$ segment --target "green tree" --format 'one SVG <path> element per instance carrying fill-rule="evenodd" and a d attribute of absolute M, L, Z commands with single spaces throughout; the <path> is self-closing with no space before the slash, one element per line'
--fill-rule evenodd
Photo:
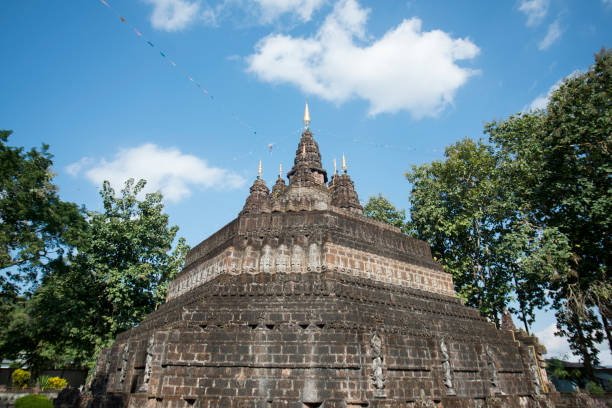
<path fill-rule="evenodd" d="M 406 213 L 404 209 L 399 210 L 380 193 L 377 197 L 370 197 L 364 208 L 364 215 L 374 219 L 391 225 L 400 228 L 401 232 L 408 233 L 409 231 L 409 226 L 406 220 Z"/>
<path fill-rule="evenodd" d="M 168 217 L 163 211 L 162 197 L 159 193 L 147 194 L 141 201 L 138 197 L 145 185 L 144 179 L 136 183 L 129 179 L 118 197 L 107 181 L 101 190 L 104 212 L 88 211 L 87 226 L 75 250 L 48 264 L 40 286 L 28 301 L 6 348 L 13 352 L 25 354 L 27 359 L 38 367 L 44 365 L 64 366 L 75 365 L 91 365 L 98 349 L 109 344 L 118 333 L 135 326 L 165 300 L 167 284 L 180 271 L 188 247 L 181 237 L 172 250 L 178 227 L 168 225 Z"/>
<path fill-rule="evenodd" d="M 411 200 L 411 223 L 419 238 L 429 242 L 436 257 L 453 276 L 459 296 L 498 324 L 502 312 L 514 299 L 519 307 L 510 307 L 511 311 L 519 315 L 528 333 L 534 320 L 535 311 L 549 304 L 546 294 L 552 275 L 566 265 L 569 252 L 566 237 L 554 228 L 548 228 L 533 222 L 530 207 L 520 200 L 525 181 L 518 165 L 509 155 L 501 153 L 485 143 L 465 139 L 446 149 L 444 160 L 414 167 L 407 176 L 412 185 Z"/>
<path fill-rule="evenodd" d="M 516 174 L 521 174 L 524 180 L 514 189 L 521 201 L 529 206 L 531 221 L 557 231 L 567 239 L 569 251 L 566 267 L 558 270 L 551 281 L 551 291 L 558 322 L 559 334 L 567 336 L 572 348 L 581 355 L 587 371 L 592 373 L 592 367 L 597 361 L 596 343 L 602 338 L 602 325 L 612 351 L 611 315 L 610 255 L 612 251 L 612 235 L 610 229 L 612 218 L 612 134 L 612 52 L 604 49 L 595 56 L 595 63 L 587 72 L 566 78 L 560 88 L 552 94 L 546 110 L 510 117 L 507 121 L 489 123 L 485 130 L 501 152 L 511 158 Z"/>
<path fill-rule="evenodd" d="M 74 204 L 61 201 L 57 193 L 57 188 L 53 183 L 52 158 L 47 145 L 43 145 L 41 150 L 32 149 L 26 153 L 22 147 L 14 147 L 7 144 L 11 131 L 0 131 L 0 357 L 18 357 L 25 350 L 34 350 L 36 346 L 31 338 L 27 338 L 28 328 L 33 325 L 28 312 L 28 299 L 50 266 L 73 250 L 86 224 L 83 214 L 83 209 Z"/>
<path fill-rule="evenodd" d="M 434 255 L 453 276 L 458 293 L 467 303 L 480 309 L 482 313 L 499 323 L 499 317 L 510 300 L 511 286 L 508 269 L 503 268 L 499 253 L 506 214 L 504 191 L 499 183 L 499 160 L 490 147 L 480 142 L 464 139 L 446 149 L 444 161 L 435 161 L 430 164 L 415 166 L 406 175 L 412 186 L 410 198 L 411 206 L 411 221 L 420 238 L 430 243 Z"/>
<path fill-rule="evenodd" d="M 12 131 L 1 130 L 0 135 L 0 296 L 4 302 L 14 299 L 18 292 L 36 285 L 40 266 L 62 255 L 67 245 L 73 245 L 78 239 L 79 227 L 84 224 L 82 212 L 75 204 L 61 201 L 57 193 L 57 188 L 52 182 L 54 175 L 51 170 L 52 156 L 48 151 L 48 145 L 43 144 L 41 151 L 34 148 L 27 152 L 21 147 L 13 147 L 6 144 Z"/>

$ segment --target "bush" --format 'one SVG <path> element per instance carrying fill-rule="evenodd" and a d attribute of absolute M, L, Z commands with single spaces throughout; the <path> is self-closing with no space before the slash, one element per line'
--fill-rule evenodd
<path fill-rule="evenodd" d="M 48 379 L 50 388 L 57 390 L 61 390 L 67 386 L 67 380 L 64 379 L 59 377 L 52 377 Z"/>
<path fill-rule="evenodd" d="M 45 396 L 39 395 L 29 395 L 24 397 L 18 398 L 15 402 L 15 408 L 53 408 L 53 404 L 51 400 Z"/>
<path fill-rule="evenodd" d="M 12 382 L 14 387 L 21 388 L 26 388 L 30 379 L 31 374 L 27 371 L 22 369 L 16 369 L 12 374 Z"/>
<path fill-rule="evenodd" d="M 597 383 L 591 381 L 587 384 L 586 388 L 588 392 L 592 395 L 596 396 L 600 396 L 605 394 L 605 392 L 602 387 L 597 384 Z"/>
<path fill-rule="evenodd" d="M 44 376 L 40 376 L 37 381 L 40 387 L 41 391 L 45 391 L 50 388 L 51 388 L 49 381 L 50 377 L 48 376 L 42 375 Z"/>

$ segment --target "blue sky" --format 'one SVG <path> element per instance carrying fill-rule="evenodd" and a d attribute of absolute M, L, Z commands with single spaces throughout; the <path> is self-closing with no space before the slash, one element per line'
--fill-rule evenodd
<path fill-rule="evenodd" d="M 463 137 L 482 138 L 483 123 L 534 107 L 545 107 L 547 94 L 563 77 L 588 68 L 599 48 L 612 46 L 612 0 L 532 0 L 498 1 L 230 0 L 106 0 L 87 0 L 56 2 L 40 0 L 3 0 L 0 5 L 2 63 L 0 67 L 0 128 L 15 130 L 9 143 L 29 147 L 48 142 L 55 157 L 56 181 L 63 199 L 100 209 L 98 191 L 104 178 L 119 186 L 127 177 L 146 178 L 152 190 L 161 190 L 167 198 L 167 212 L 192 246 L 232 220 L 240 210 L 262 159 L 265 180 L 272 185 L 281 162 L 285 172 L 290 169 L 301 130 L 304 102 L 308 99 L 315 138 L 319 142 L 325 167 L 331 173 L 334 159 L 346 154 L 349 170 L 362 201 L 381 192 L 400 208 L 408 207 L 409 186 L 403 175 L 411 166 L 441 158 L 445 147 Z M 551 336 L 551 316 L 543 312 L 535 327 L 553 353 L 563 353 L 567 346 Z M 603 362 L 612 364 L 609 352 L 601 355 Z"/>

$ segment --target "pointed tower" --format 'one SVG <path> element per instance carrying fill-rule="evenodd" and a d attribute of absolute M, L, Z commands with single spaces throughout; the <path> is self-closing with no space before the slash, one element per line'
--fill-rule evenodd
<path fill-rule="evenodd" d="M 118 335 L 114 344 L 99 353 L 89 396 L 81 399 L 82 407 L 117 408 L 229 408 L 262 407 L 270 408 L 427 407 L 465 408 L 482 407 L 544 408 L 553 406 L 541 397 L 546 389 L 546 377 L 538 356 L 541 350 L 531 336 L 516 337 L 495 327 L 475 309 L 465 306 L 455 294 L 452 277 L 433 259 L 428 244 L 405 235 L 399 229 L 364 216 L 343 156 L 341 174 L 335 173 L 329 186 L 317 144 L 309 130 L 310 114 L 306 106 L 303 131 L 287 186 L 281 170 L 271 195 L 262 177 L 261 165 L 244 206 L 238 217 L 188 251 L 182 271 L 168 284 L 167 300 L 137 326 Z"/>
<path fill-rule="evenodd" d="M 262 164 L 259 160 L 258 175 L 252 186 L 250 188 L 250 193 L 240 214 L 242 215 L 252 213 L 270 212 L 270 192 L 265 182 L 262 178 Z"/>
<path fill-rule="evenodd" d="M 332 199 L 331 203 L 335 206 L 357 214 L 363 214 L 363 207 L 360 205 L 358 196 L 353 182 L 347 173 L 346 160 L 344 154 L 342 156 L 342 174 L 335 173 L 333 176 L 329 186 L 330 188 Z"/>
<path fill-rule="evenodd" d="M 322 168 L 321 157 L 318 144 L 314 139 L 312 132 L 309 130 L 310 118 L 308 106 L 306 103 L 303 122 L 305 126 L 305 130 L 302 134 L 297 150 L 293 168 L 289 171 L 287 175 L 290 185 L 309 186 L 321 186 L 327 183 L 327 172 Z"/>

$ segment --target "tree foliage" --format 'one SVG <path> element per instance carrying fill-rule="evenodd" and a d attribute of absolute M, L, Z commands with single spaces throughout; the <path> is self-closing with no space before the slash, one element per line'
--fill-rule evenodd
<path fill-rule="evenodd" d="M 21 148 L 8 147 L 2 142 L 0 149 L 2 171 L 0 205 L 2 223 L 0 256 L 3 275 L 0 295 L 0 354 L 1 358 L 24 359 L 35 372 L 45 367 L 65 367 L 92 363 L 97 349 L 110 343 L 119 332 L 133 327 L 165 300 L 167 284 L 180 270 L 188 248 L 183 237 L 175 243 L 178 227 L 168 225 L 168 216 L 163 211 L 162 195 L 155 193 L 139 198 L 146 182 L 129 180 L 118 196 L 106 181 L 101 190 L 103 211 L 86 211 L 73 204 L 61 202 L 52 183 L 51 156 L 44 145 L 42 151 L 33 150 L 26 154 Z M 10 133 L 4 132 L 0 141 L 5 142 Z"/>
<path fill-rule="evenodd" d="M 40 321 L 35 330 L 35 338 L 48 343 L 46 348 L 52 355 L 61 356 L 64 360 L 90 364 L 96 350 L 110 343 L 118 333 L 135 326 L 165 300 L 167 284 L 180 270 L 188 247 L 182 237 L 172 252 L 172 245 L 179 227 L 168 225 L 168 216 L 163 211 L 162 197 L 159 193 L 147 194 L 143 200 L 136 198 L 145 186 L 144 179 L 135 184 L 133 180 L 129 180 L 118 197 L 108 182 L 104 183 L 101 193 L 104 205 L 104 212 L 89 212 L 87 233 L 77 247 L 78 252 L 66 262 L 55 267 L 53 273 L 48 275 L 31 299 L 31 313 Z"/>
<path fill-rule="evenodd" d="M 610 346 L 612 341 L 611 328 L 611 303 L 610 255 L 612 251 L 612 72 L 612 51 L 604 49 L 595 57 L 595 64 L 586 72 L 566 78 L 561 86 L 552 94 L 546 110 L 512 117 L 506 121 L 490 123 L 486 128 L 492 142 L 499 146 L 500 151 L 513 160 L 514 171 L 525 180 L 514 188 L 519 199 L 529 205 L 531 220 L 557 230 L 568 242 L 569 255 L 566 267 L 552 276 L 551 289 L 560 334 L 567 337 L 571 348 L 581 356 L 588 371 L 598 361 L 596 345 L 603 338 L 602 325 Z"/>
<path fill-rule="evenodd" d="M 54 175 L 51 170 L 52 156 L 48 151 L 48 145 L 43 145 L 41 150 L 32 149 L 26 153 L 22 147 L 13 147 L 6 144 L 12 131 L 1 130 L 0 135 L 0 295 L 4 302 L 13 299 L 16 293 L 30 285 L 35 285 L 40 266 L 62 255 L 66 245 L 73 245 L 79 238 L 79 232 L 84 222 L 81 210 L 75 204 L 61 201 L 57 193 L 57 188 L 52 182 Z"/>
<path fill-rule="evenodd" d="M 406 219 L 406 213 L 404 209 L 399 210 L 380 193 L 377 197 L 370 197 L 364 208 L 364 215 L 374 219 L 391 225 L 399 228 L 403 233 L 408 233 L 410 229 Z"/>

